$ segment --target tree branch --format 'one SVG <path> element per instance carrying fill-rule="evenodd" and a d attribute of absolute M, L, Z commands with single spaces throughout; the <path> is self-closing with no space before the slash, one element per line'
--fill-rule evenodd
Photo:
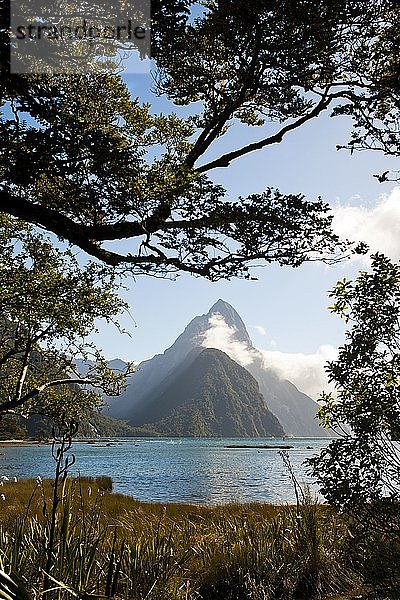
<path fill-rule="evenodd" d="M 193 167 L 198 158 L 203 155 L 212 143 L 218 136 L 227 122 L 232 116 L 233 112 L 239 107 L 242 101 L 242 95 L 239 100 L 234 104 L 229 104 L 221 114 L 207 125 L 200 134 L 193 147 L 190 151 L 184 163 L 189 167 Z"/>
<path fill-rule="evenodd" d="M 22 363 L 20 373 L 17 384 L 16 389 L 15 396 L 18 401 L 22 396 L 24 384 L 27 376 L 28 370 L 31 354 L 32 344 L 29 331 L 25 349 Z"/>
<path fill-rule="evenodd" d="M 225 107 L 218 116 L 213 119 L 204 129 L 199 136 L 187 157 L 185 163 L 188 167 L 193 167 L 198 158 L 203 155 L 206 151 L 219 135 L 226 124 L 234 114 L 236 110 L 242 106 L 247 94 L 248 90 L 257 86 L 255 73 L 259 56 L 259 52 L 262 35 L 258 28 L 251 61 L 249 65 L 246 64 L 247 71 L 244 76 L 244 83 L 240 92 L 234 100 L 230 96 Z"/>
<path fill-rule="evenodd" d="M 166 203 L 160 201 L 160 206 L 146 219 L 142 222 L 126 221 L 103 225 L 87 225 L 76 222 L 56 210 L 28 201 L 5 190 L 0 190 L 0 211 L 11 215 L 44 228 L 52 232 L 61 238 L 65 239 L 87 251 L 89 254 L 93 254 L 97 241 L 115 240 L 142 236 L 146 234 L 155 232 L 170 214 L 170 208 L 166 209 Z"/>
<path fill-rule="evenodd" d="M 0 414 L 12 411 L 12 410 L 21 406 L 28 401 L 31 400 L 47 389 L 51 387 L 55 387 L 64 385 L 85 384 L 94 385 L 94 383 L 91 379 L 83 378 L 76 378 L 74 379 L 60 379 L 49 382 L 36 387 L 26 394 L 18 399 L 16 398 L 0 405 Z"/>
<path fill-rule="evenodd" d="M 308 113 L 292 123 L 287 125 L 274 135 L 259 141 L 250 144 L 239 149 L 225 154 L 217 159 L 199 167 L 197 171 L 201 173 L 207 172 L 215 168 L 228 167 L 232 161 L 247 154 L 273 144 L 280 143 L 285 135 L 289 132 L 298 128 L 308 121 L 318 116 L 321 112 L 327 108 L 331 101 L 331 99 L 324 95 L 316 106 Z"/>

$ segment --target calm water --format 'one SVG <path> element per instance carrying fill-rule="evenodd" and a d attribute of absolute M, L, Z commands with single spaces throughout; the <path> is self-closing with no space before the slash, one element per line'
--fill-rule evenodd
<path fill-rule="evenodd" d="M 76 463 L 70 472 L 93 476 L 108 475 L 112 477 L 115 491 L 124 493 L 145 501 L 208 503 L 221 503 L 231 501 L 254 501 L 277 502 L 295 501 L 291 482 L 277 449 L 257 449 L 257 445 L 267 444 L 277 446 L 284 444 L 294 447 L 287 451 L 299 481 L 307 481 L 302 462 L 328 443 L 321 439 L 292 439 L 288 440 L 268 439 L 247 440 L 237 439 L 197 439 L 189 438 L 173 439 L 142 438 L 129 440 L 115 439 L 107 446 L 105 440 L 94 443 L 76 442 L 73 447 Z M 20 478 L 53 476 L 54 467 L 49 446 L 0 448 L 0 475 Z M 249 449 L 226 448 L 231 444 L 246 444 L 255 446 Z"/>

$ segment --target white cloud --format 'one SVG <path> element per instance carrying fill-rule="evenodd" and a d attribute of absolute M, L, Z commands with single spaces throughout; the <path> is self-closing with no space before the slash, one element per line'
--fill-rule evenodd
<path fill-rule="evenodd" d="M 337 207 L 333 210 L 334 214 L 333 227 L 334 231 L 342 237 L 356 242 L 364 241 L 369 245 L 372 252 L 382 252 L 395 261 L 400 259 L 400 187 L 394 187 L 390 194 L 381 196 L 376 206 L 372 208 L 357 206 L 346 205 Z"/>
<path fill-rule="evenodd" d="M 265 336 L 267 335 L 267 331 L 264 326 L 258 325 L 253 326 L 253 327 L 257 332 L 257 333 L 263 336 Z"/>
<path fill-rule="evenodd" d="M 241 365 L 245 367 L 253 362 L 254 358 L 253 352 L 245 343 L 235 339 L 236 329 L 228 325 L 221 314 L 215 313 L 209 319 L 210 328 L 204 334 L 202 345 L 207 348 L 215 348 L 224 352 Z"/>
<path fill-rule="evenodd" d="M 275 350 L 262 350 L 265 367 L 270 368 L 279 376 L 290 381 L 295 384 L 297 388 L 307 394 L 317 401 L 322 391 L 332 391 L 333 387 L 328 382 L 324 367 L 327 361 L 335 360 L 337 357 L 337 349 L 330 345 L 321 345 L 315 353 L 310 354 L 298 353 L 286 353 Z"/>
<path fill-rule="evenodd" d="M 328 391 L 332 390 L 332 386 L 329 387 L 324 367 L 327 361 L 336 359 L 337 351 L 333 346 L 323 345 L 314 353 L 310 354 L 296 353 L 286 353 L 275 350 L 259 350 L 250 347 L 245 343 L 236 339 L 236 329 L 228 325 L 221 314 L 213 314 L 209 320 L 209 329 L 205 332 L 202 345 L 207 348 L 216 348 L 224 352 L 243 367 L 249 366 L 255 359 L 261 357 L 266 368 L 271 368 L 279 377 L 290 380 L 300 390 L 317 400 L 323 390 Z"/>

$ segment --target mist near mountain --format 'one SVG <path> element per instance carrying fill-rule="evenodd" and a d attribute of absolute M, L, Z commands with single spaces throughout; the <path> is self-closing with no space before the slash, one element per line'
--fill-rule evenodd
<path fill-rule="evenodd" d="M 320 427 L 316 415 L 318 405 L 289 381 L 279 376 L 266 365 L 263 353 L 254 347 L 245 325 L 237 311 L 228 303 L 219 299 L 206 314 L 196 316 L 179 336 L 171 347 L 150 359 L 140 363 L 135 374 L 130 377 L 127 389 L 118 399 L 109 399 L 110 414 L 115 417 L 128 420 L 135 425 L 145 423 L 146 409 L 155 402 L 187 366 L 187 361 L 191 360 L 205 348 L 215 348 L 224 352 L 233 360 L 248 371 L 256 380 L 267 407 L 277 417 L 287 434 L 302 437 L 325 437 L 331 434 Z"/>
<path fill-rule="evenodd" d="M 260 389 L 270 409 L 277 417 L 288 434 L 300 437 L 312 437 L 327 436 L 327 431 L 320 427 L 316 415 L 318 404 L 306 394 L 302 392 L 292 383 L 280 375 L 273 366 L 269 366 L 265 353 L 255 348 L 248 335 L 244 336 L 239 332 L 234 321 L 230 320 L 223 311 L 223 306 L 219 303 L 219 312 L 213 312 L 213 306 L 209 320 L 209 327 L 204 333 L 202 345 L 208 348 L 217 348 L 227 353 L 230 357 L 248 370 L 258 382 Z"/>
<path fill-rule="evenodd" d="M 281 352 L 277 350 L 254 349 L 251 344 L 235 339 L 235 330 L 226 323 L 222 315 L 215 314 L 209 318 L 210 326 L 205 335 L 205 347 L 215 347 L 227 353 L 243 366 L 251 364 L 256 358 L 263 359 L 264 367 L 271 370 L 281 379 L 288 379 L 299 389 L 315 401 L 320 397 L 322 390 L 329 391 L 334 391 L 334 385 L 329 382 L 325 369 L 326 363 L 337 359 L 338 350 L 329 344 L 320 346 L 316 352 L 310 354 Z M 262 327 L 253 325 L 253 328 L 265 336 L 268 332 Z"/>
<path fill-rule="evenodd" d="M 165 435 L 205 437 L 259 437 L 284 436 L 284 431 L 278 420 L 268 409 L 256 381 L 249 372 L 227 356 L 224 352 L 211 348 L 190 353 L 179 372 L 164 385 L 159 396 L 155 395 L 146 405 L 136 419 L 138 425 Z"/>

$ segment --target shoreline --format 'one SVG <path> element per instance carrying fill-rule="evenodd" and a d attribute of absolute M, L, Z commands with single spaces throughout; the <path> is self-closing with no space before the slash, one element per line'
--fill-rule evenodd
<path fill-rule="evenodd" d="M 74 442 L 94 445 L 97 444 L 103 444 L 111 446 L 127 443 L 133 443 L 137 446 L 142 441 L 141 437 L 130 436 L 128 439 L 124 439 L 108 437 L 92 438 L 73 438 Z M 53 440 L 17 439 L 10 439 L 8 440 L 0 440 L 0 448 L 15 447 L 22 447 L 46 445 L 51 445 Z M 262 449 L 287 450 L 294 449 L 295 446 L 288 444 L 249 444 L 245 443 L 241 444 L 228 444 L 223 447 L 226 449 Z M 315 438 L 303 438 L 306 440 L 317 439 Z M 167 436 L 163 439 L 170 439 L 171 436 Z M 248 439 L 256 441 L 253 437 Z M 179 439 L 174 437 L 173 439 Z"/>
<path fill-rule="evenodd" d="M 27 446 L 38 445 L 49 445 L 52 443 L 48 441 L 28 440 L 23 440 L 13 439 L 11 440 L 0 440 L 0 448 L 15 447 Z"/>

